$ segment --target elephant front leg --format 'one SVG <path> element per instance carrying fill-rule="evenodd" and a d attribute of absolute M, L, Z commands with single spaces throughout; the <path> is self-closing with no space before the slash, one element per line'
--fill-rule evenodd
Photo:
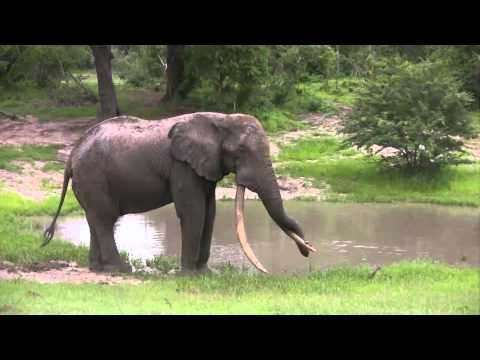
<path fill-rule="evenodd" d="M 172 170 L 171 188 L 173 201 L 174 201 L 177 215 L 180 220 L 182 237 L 181 256 L 181 273 L 192 273 L 198 271 L 198 264 L 200 253 L 201 243 L 204 231 L 206 204 L 206 199 L 205 184 L 204 180 L 194 173 L 190 167 L 182 163 L 176 163 Z"/>
<path fill-rule="evenodd" d="M 212 182 L 209 186 L 209 190 L 207 195 L 206 206 L 205 220 L 203 232 L 201 241 L 200 246 L 200 252 L 197 267 L 199 271 L 206 272 L 210 271 L 207 265 L 210 255 L 211 243 L 213 232 L 215 216 L 216 216 L 216 205 L 215 192 L 216 184 Z"/>

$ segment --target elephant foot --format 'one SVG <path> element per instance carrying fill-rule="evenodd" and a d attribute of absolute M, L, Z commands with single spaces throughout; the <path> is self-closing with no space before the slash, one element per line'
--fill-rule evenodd
<path fill-rule="evenodd" d="M 133 269 L 130 265 L 125 263 L 120 263 L 122 264 L 103 264 L 98 268 L 94 271 L 110 273 L 132 273 Z"/>
<path fill-rule="evenodd" d="M 89 266 L 89 270 L 95 272 L 102 272 L 103 268 L 102 264 L 98 262 L 90 262 Z"/>
<path fill-rule="evenodd" d="M 182 267 L 179 271 L 175 272 L 175 274 L 173 275 L 180 276 L 194 276 L 199 274 L 197 269 L 183 268 Z"/>
<path fill-rule="evenodd" d="M 214 275 L 218 275 L 220 272 L 218 270 L 214 269 L 211 268 L 206 265 L 203 265 L 197 269 L 197 271 L 199 274 Z"/>
<path fill-rule="evenodd" d="M 183 268 L 179 271 L 175 273 L 175 275 L 180 276 L 192 276 L 205 275 L 218 274 L 219 272 L 208 267 L 208 266 L 205 265 L 199 268 Z"/>

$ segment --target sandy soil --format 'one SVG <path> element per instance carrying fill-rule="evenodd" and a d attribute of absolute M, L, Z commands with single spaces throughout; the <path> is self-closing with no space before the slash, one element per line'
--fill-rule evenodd
<path fill-rule="evenodd" d="M 61 146 L 57 157 L 59 161 L 65 162 L 71 150 L 84 131 L 95 123 L 95 118 L 88 118 L 68 119 L 64 121 L 48 122 L 40 122 L 35 118 L 29 116 L 21 120 L 0 119 L 0 145 L 44 145 L 53 144 Z M 33 164 L 25 162 L 16 162 L 17 166 L 24 168 L 20 174 L 0 169 L 0 177 L 2 184 L 6 190 L 15 191 L 30 199 L 41 200 L 49 196 L 59 193 L 64 174 L 55 172 L 41 172 L 44 163 L 38 161 Z M 278 177 L 282 198 L 288 200 L 300 197 L 314 197 L 318 199 L 322 198 L 323 190 L 312 188 L 311 181 L 302 178 L 298 179 L 283 177 Z M 290 137 L 286 133 L 281 139 L 271 142 L 272 154 L 278 154 L 279 150 L 278 144 L 283 144 L 294 140 L 302 136 L 306 136 L 312 132 L 294 133 Z M 234 199 L 236 191 L 235 187 L 218 187 L 216 194 L 217 199 Z M 247 190 L 246 199 L 258 199 L 257 195 Z M 54 188 L 47 190 L 42 184 L 47 182 Z"/>
<path fill-rule="evenodd" d="M 57 195 L 63 182 L 63 173 L 57 172 L 44 172 L 40 169 L 46 164 L 44 162 L 36 161 L 32 164 L 27 162 L 23 162 L 15 161 L 14 163 L 22 168 L 21 173 L 10 172 L 6 170 L 0 169 L 0 177 L 3 188 L 7 191 L 14 191 L 19 193 L 23 196 L 35 200 L 41 200 L 48 196 Z M 48 184 L 48 186 L 44 186 L 44 184 Z"/>
<path fill-rule="evenodd" d="M 28 269 L 22 269 L 9 262 L 0 262 L 0 280 L 14 280 L 18 279 L 38 282 L 41 283 L 72 283 L 76 284 L 87 283 L 94 283 L 108 285 L 121 283 L 136 284 L 140 284 L 142 281 L 135 279 L 92 272 L 87 268 L 79 267 L 75 262 L 55 261 L 51 261 L 44 263 L 39 263 L 35 264 Z"/>
<path fill-rule="evenodd" d="M 0 145 L 14 145 L 35 144 L 39 145 L 56 144 L 62 146 L 58 152 L 58 160 L 65 162 L 74 144 L 84 131 L 95 123 L 95 118 L 83 118 L 47 123 L 43 123 L 32 117 L 27 117 L 20 120 L 0 119 Z M 80 267 L 76 264 L 62 261 L 51 261 L 44 263 L 35 264 L 27 269 L 22 269 L 9 262 L 0 261 L 0 280 L 24 279 L 44 283 L 97 283 L 107 285 L 121 283 L 139 284 L 141 280 L 91 272 L 89 269 Z M 15 173 L 0 169 L 0 184 L 5 189 L 16 191 L 29 198 L 36 200 L 41 200 L 50 195 L 59 195 L 63 177 L 62 172 L 42 172 L 43 162 L 28 163 L 24 162 L 15 162 L 23 168 L 21 174 Z M 271 138 L 271 156 L 277 156 L 281 147 L 304 137 L 323 135 L 340 136 L 338 132 L 341 128 L 341 117 L 352 110 L 345 107 L 339 117 L 328 117 L 321 113 L 305 114 L 304 119 L 315 126 L 311 129 L 296 131 Z M 328 188 L 327 184 L 321 188 L 314 188 L 310 179 L 302 178 L 292 178 L 280 176 L 277 178 L 283 199 L 288 200 L 303 197 L 322 199 Z M 233 199 L 236 192 L 235 188 L 218 187 L 216 194 L 217 199 Z M 476 158 L 480 160 L 480 139 L 466 141 L 466 147 Z M 247 190 L 246 199 L 258 199 L 257 195 Z M 396 149 L 386 149 L 381 153 L 387 156 Z"/>
<path fill-rule="evenodd" d="M 84 132 L 96 122 L 96 118 L 79 118 L 53 122 L 40 122 L 31 115 L 21 119 L 0 119 L 0 145 L 22 145 L 27 144 L 40 145 L 55 144 L 61 147 L 58 153 L 58 160 L 65 162 L 75 143 Z M 25 162 L 17 162 L 23 169 L 21 175 L 0 169 L 0 178 L 2 186 L 7 190 L 18 192 L 24 196 L 36 200 L 41 200 L 48 196 L 59 193 L 63 177 L 60 172 L 44 172 L 40 170 L 45 163 L 39 162 L 32 164 Z M 282 147 L 299 139 L 321 135 L 340 136 L 342 117 L 352 111 L 349 107 L 342 107 L 339 116 L 328 116 L 322 113 L 310 113 L 302 115 L 302 119 L 314 126 L 310 129 L 291 132 L 270 138 L 270 149 L 272 157 L 278 155 Z M 314 198 L 321 200 L 325 192 L 325 188 L 319 189 L 313 187 L 311 179 L 298 178 L 278 177 L 282 198 L 286 200 L 305 197 Z M 217 187 L 216 199 L 234 199 L 236 191 L 234 187 Z M 476 159 L 480 159 L 480 138 L 466 141 L 466 148 Z M 379 152 L 384 156 L 392 156 L 397 149 L 389 148 Z M 257 195 L 247 190 L 246 199 L 258 199 Z M 380 148 L 374 146 L 371 150 L 376 151 Z M 46 181 L 50 186 L 45 187 Z M 274 166 L 280 165 L 277 161 Z"/>

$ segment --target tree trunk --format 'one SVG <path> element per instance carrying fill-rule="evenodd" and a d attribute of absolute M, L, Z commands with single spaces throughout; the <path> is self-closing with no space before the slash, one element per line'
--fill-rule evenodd
<path fill-rule="evenodd" d="M 113 57 L 110 45 L 91 45 L 91 47 L 94 57 L 97 75 L 99 96 L 101 108 L 100 119 L 106 119 L 120 115 L 120 111 L 118 106 L 116 94 L 113 82 L 112 74 L 111 61 Z"/>
<path fill-rule="evenodd" d="M 163 99 L 164 101 L 168 101 L 174 99 L 179 93 L 180 88 L 184 80 L 184 53 L 185 45 L 168 45 L 167 48 L 167 70 L 166 68 L 167 86 L 166 93 Z"/>

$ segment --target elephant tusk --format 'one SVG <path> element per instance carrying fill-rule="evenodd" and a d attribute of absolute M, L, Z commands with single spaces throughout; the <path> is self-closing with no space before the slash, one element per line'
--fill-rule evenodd
<path fill-rule="evenodd" d="M 237 189 L 236 197 L 235 201 L 236 215 L 237 237 L 244 252 L 246 256 L 253 265 L 259 270 L 264 273 L 268 273 L 268 272 L 259 261 L 256 257 L 248 242 L 246 234 L 245 226 L 244 221 L 244 199 L 245 187 L 238 184 Z"/>
<path fill-rule="evenodd" d="M 298 245 L 307 249 L 311 252 L 316 252 L 316 249 L 312 246 L 306 241 L 296 234 L 292 232 L 287 232 L 287 235 L 293 239 L 297 244 Z"/>

